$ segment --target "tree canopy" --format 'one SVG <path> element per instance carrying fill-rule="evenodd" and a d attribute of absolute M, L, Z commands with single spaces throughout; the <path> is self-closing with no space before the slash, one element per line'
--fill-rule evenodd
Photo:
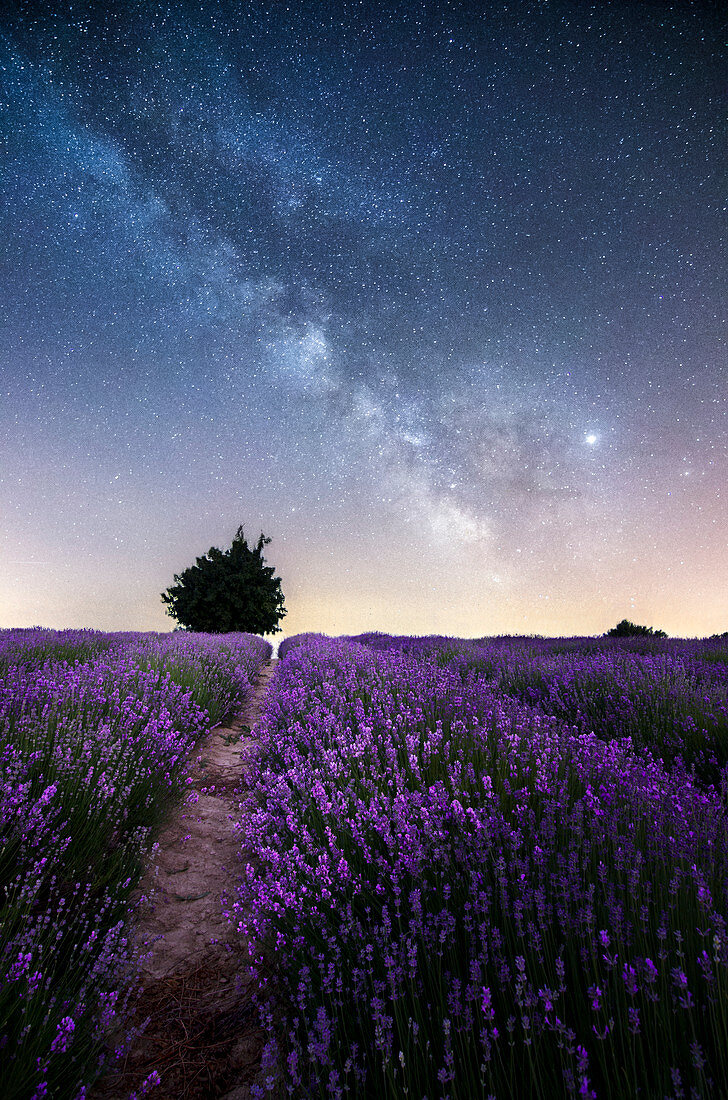
<path fill-rule="evenodd" d="M 168 614 L 188 630 L 210 633 L 245 632 L 257 634 L 280 632 L 279 621 L 286 613 L 280 578 L 274 575 L 274 568 L 265 564 L 263 549 L 272 541 L 262 533 L 253 549 L 247 545 L 242 525 L 238 530 L 230 548 L 225 552 L 213 547 L 182 573 L 174 575 L 174 583 L 160 596 Z"/>
<path fill-rule="evenodd" d="M 606 632 L 606 637 L 627 637 L 638 636 L 667 637 L 666 633 L 661 630 L 654 630 L 650 627 L 635 624 L 626 619 L 622 619 L 615 627 Z"/>

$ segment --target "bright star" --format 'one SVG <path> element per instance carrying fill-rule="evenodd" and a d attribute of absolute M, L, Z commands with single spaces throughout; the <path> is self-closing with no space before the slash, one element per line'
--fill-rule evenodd
<path fill-rule="evenodd" d="M 588 445 L 592 446 L 596 443 L 598 439 L 597 435 L 593 433 L 590 433 L 585 436 L 585 441 Z"/>

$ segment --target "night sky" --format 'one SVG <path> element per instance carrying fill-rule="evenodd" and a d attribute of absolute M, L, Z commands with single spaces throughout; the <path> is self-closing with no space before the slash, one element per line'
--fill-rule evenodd
<path fill-rule="evenodd" d="M 180 1 L 173 3 L 16 3 L 0 21 L 3 202 L 0 221 L 0 624 L 168 631 L 160 591 L 211 545 L 227 548 L 241 523 L 252 542 L 263 529 L 286 599 L 284 633 L 384 631 L 461 634 L 600 634 L 624 617 L 685 637 L 728 630 L 728 377 L 725 343 L 725 31 L 714 4 L 617 2 L 377 3 Z"/>

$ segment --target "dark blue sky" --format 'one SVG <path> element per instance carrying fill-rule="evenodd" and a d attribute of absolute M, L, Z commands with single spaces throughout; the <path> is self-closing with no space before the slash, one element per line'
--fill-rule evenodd
<path fill-rule="evenodd" d="M 267 556 L 282 574 L 289 612 L 285 627 L 350 633 L 367 628 L 464 633 L 599 633 L 624 615 L 684 635 L 727 629 L 725 266 L 725 32 L 711 3 L 541 3 L 238 3 L 16 4 L 0 23 L 3 147 L 0 505 L 0 623 L 166 629 L 159 591 L 211 544 L 228 545 L 238 525 L 274 536 Z"/>

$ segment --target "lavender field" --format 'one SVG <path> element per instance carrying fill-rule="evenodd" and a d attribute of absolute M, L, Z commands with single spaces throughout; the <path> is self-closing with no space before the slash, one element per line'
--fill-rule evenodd
<path fill-rule="evenodd" d="M 704 1098 L 725 1095 L 728 1078 L 728 841 L 728 641 L 502 639 L 394 638 L 377 634 L 334 639 L 312 634 L 285 640 L 259 731 L 264 750 L 250 777 L 253 790 L 240 820 L 241 848 L 252 853 L 229 918 L 259 946 L 253 960 L 259 1009 L 269 1037 L 264 1057 L 267 1080 L 256 1095 L 359 1097 L 470 1100 L 477 1097 Z"/>
<path fill-rule="evenodd" d="M 92 631 L 57 631 L 38 629 L 0 631 L 0 1032 L 1 1088 L 4 1099 L 81 1098 L 105 1066 L 104 1039 L 113 1030 L 123 1034 L 129 998 L 136 986 L 137 962 L 127 936 L 133 911 L 130 901 L 155 834 L 170 806 L 184 791 L 185 759 L 201 736 L 241 705 L 260 667 L 269 660 L 271 645 L 253 635 L 105 634 Z"/>

